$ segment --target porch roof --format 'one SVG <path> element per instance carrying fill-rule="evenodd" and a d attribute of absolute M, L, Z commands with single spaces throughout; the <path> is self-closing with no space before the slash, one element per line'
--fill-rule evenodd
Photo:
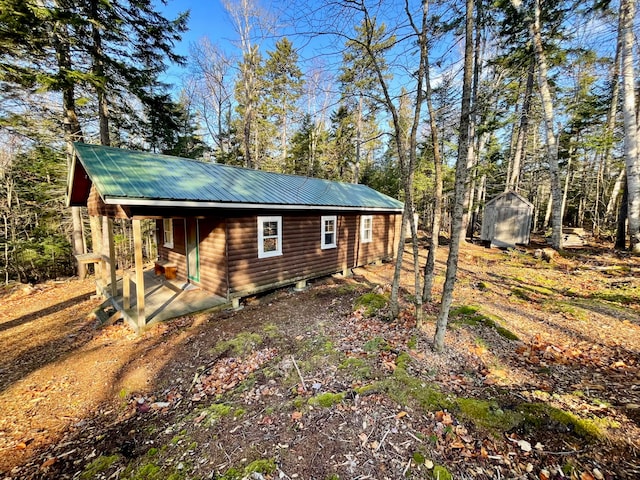
<path fill-rule="evenodd" d="M 210 208 L 230 208 L 323 209 L 401 212 L 403 207 L 402 202 L 376 191 L 367 186 L 249 169 L 151 153 L 79 143 L 73 145 L 76 153 L 71 171 L 68 202 L 71 206 L 86 205 L 92 182 L 105 204 L 128 206 L 152 206 Z"/>

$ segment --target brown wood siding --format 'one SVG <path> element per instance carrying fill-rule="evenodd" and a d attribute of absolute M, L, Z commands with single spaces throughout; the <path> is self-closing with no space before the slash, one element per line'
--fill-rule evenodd
<path fill-rule="evenodd" d="M 129 218 L 129 212 L 119 205 L 106 205 L 98 193 L 94 185 L 92 183 L 90 190 L 89 196 L 87 200 L 87 208 L 89 216 L 106 216 L 112 218 L 116 218 L 125 219 Z"/>
<path fill-rule="evenodd" d="M 279 214 L 271 212 L 264 216 L 282 216 L 282 255 L 268 258 L 258 258 L 258 232 L 256 215 L 238 216 L 228 218 L 208 217 L 199 219 L 199 238 L 200 280 L 197 285 L 215 294 L 226 297 L 230 294 L 246 294 L 352 268 L 386 258 L 393 258 L 399 234 L 401 215 L 372 214 L 372 242 L 362 244 L 360 237 L 361 215 L 355 213 L 337 214 L 336 248 L 321 249 L 321 218 L 328 212 Z M 184 219 L 177 217 L 174 221 L 174 249 L 163 247 L 163 233 L 162 220 L 157 220 L 158 250 L 160 259 L 177 264 L 178 279 L 187 279 L 186 244 Z"/>
<path fill-rule="evenodd" d="M 226 240 L 225 223 L 224 219 L 210 218 L 199 219 L 199 234 L 200 240 L 199 247 L 200 269 L 200 286 L 208 291 L 220 296 L 227 297 L 228 282 L 226 276 L 227 269 L 226 256 Z"/>
<path fill-rule="evenodd" d="M 338 225 L 337 248 L 322 250 L 321 245 L 321 213 L 310 215 L 306 213 L 296 214 L 290 213 L 281 215 L 282 219 L 282 255 L 268 258 L 258 258 L 258 245 L 257 216 L 237 217 L 228 219 L 227 229 L 229 292 L 234 293 L 253 291 L 339 271 L 393 256 L 393 246 L 396 227 L 395 215 L 373 215 L 373 241 L 368 244 L 360 244 L 360 214 L 337 214 Z"/>
<path fill-rule="evenodd" d="M 399 227 L 397 220 L 401 215 L 388 215 L 378 214 L 372 216 L 372 241 L 368 243 L 360 243 L 360 247 L 358 252 L 357 265 L 364 265 L 382 259 L 393 258 L 395 254 L 394 248 L 398 238 L 397 234 Z M 360 227 L 363 216 L 359 216 L 358 220 L 358 243 L 360 240 Z"/>

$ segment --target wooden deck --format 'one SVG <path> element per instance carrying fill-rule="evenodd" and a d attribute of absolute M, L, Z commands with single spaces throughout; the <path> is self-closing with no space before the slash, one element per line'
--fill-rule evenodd
<path fill-rule="evenodd" d="M 162 276 L 155 275 L 153 266 L 144 269 L 144 285 L 145 289 L 144 298 L 144 307 L 147 326 L 154 323 L 202 311 L 219 308 L 231 305 L 225 298 L 214 295 L 182 280 L 167 280 Z M 132 273 L 130 277 L 130 303 L 129 308 L 125 309 L 123 304 L 124 300 L 123 291 L 123 276 L 119 275 L 117 279 L 117 294 L 114 298 L 107 294 L 107 289 L 101 289 L 108 299 L 103 305 L 110 305 L 137 331 L 139 330 L 136 300 L 137 294 L 135 277 Z M 113 320 L 119 318 L 117 314 L 112 316 Z"/>

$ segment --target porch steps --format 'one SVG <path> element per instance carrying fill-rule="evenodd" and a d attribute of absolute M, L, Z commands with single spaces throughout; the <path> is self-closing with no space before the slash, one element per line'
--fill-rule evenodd
<path fill-rule="evenodd" d="M 122 317 L 122 311 L 116 308 L 113 304 L 112 300 L 108 299 L 99 306 L 94 312 L 95 315 L 101 327 L 111 325 Z"/>

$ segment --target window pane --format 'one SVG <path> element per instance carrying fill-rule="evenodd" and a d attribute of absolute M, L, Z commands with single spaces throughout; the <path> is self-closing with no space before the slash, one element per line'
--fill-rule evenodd
<path fill-rule="evenodd" d="M 325 233 L 324 241 L 325 245 L 333 245 L 334 243 L 334 234 L 332 233 Z"/>
<path fill-rule="evenodd" d="M 334 230 L 334 221 L 332 220 L 326 220 L 325 223 L 325 232 L 333 232 Z"/>
<path fill-rule="evenodd" d="M 268 252 L 277 251 L 278 247 L 278 242 L 277 237 L 273 237 L 275 238 L 265 238 L 263 241 L 263 250 L 264 252 Z"/>
<path fill-rule="evenodd" d="M 265 237 L 270 236 L 277 236 L 277 222 L 273 222 L 269 221 L 270 222 L 264 222 L 263 225 L 263 234 Z"/>

